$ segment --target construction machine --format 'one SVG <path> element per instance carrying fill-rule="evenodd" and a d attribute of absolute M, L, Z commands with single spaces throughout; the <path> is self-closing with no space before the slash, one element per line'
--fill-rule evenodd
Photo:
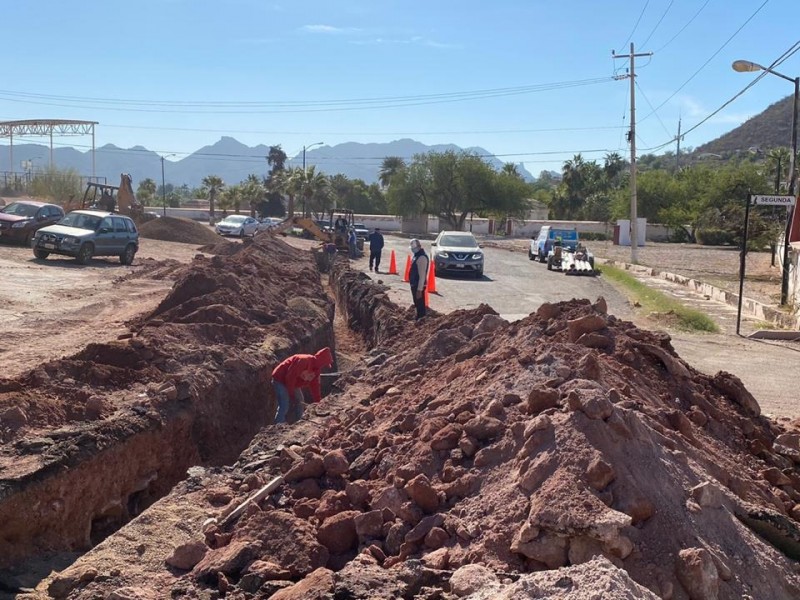
<path fill-rule="evenodd" d="M 344 209 L 328 211 L 328 220 L 319 222 L 308 217 L 295 215 L 284 220 L 281 224 L 271 230 L 274 234 L 284 234 L 294 227 L 300 228 L 313 237 L 324 243 L 333 243 L 339 252 L 349 252 L 348 233 L 354 222 L 353 211 Z M 364 242 L 360 237 L 357 241 L 357 249 L 363 252 Z"/>
<path fill-rule="evenodd" d="M 136 199 L 132 185 L 132 179 L 130 174 L 122 173 L 120 177 L 120 186 L 115 186 L 88 181 L 82 200 L 79 202 L 71 197 L 64 207 L 65 211 L 90 208 L 112 212 L 117 212 L 131 217 L 136 221 L 141 221 L 144 215 L 144 206 Z"/>

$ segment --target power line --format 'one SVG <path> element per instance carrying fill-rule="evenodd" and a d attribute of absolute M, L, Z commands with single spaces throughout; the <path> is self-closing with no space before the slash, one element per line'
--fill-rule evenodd
<path fill-rule="evenodd" d="M 658 114 L 654 110 L 652 105 L 644 91 L 638 83 L 639 82 L 635 82 L 636 88 L 640 91 L 646 102 L 657 118 L 662 127 L 667 134 L 667 135 L 671 135 L 670 131 L 666 127 Z"/>
<path fill-rule="evenodd" d="M 609 77 L 603 77 L 511 88 L 498 88 L 493 90 L 422 96 L 399 97 L 358 101 L 330 101 L 325 105 L 319 104 L 312 108 L 303 103 L 292 104 L 284 103 L 234 105 L 249 107 L 235 110 L 213 110 L 214 103 L 204 105 L 196 104 L 175 105 L 166 103 L 135 103 L 131 106 L 117 106 L 118 101 L 108 101 L 109 106 L 103 106 L 104 102 L 92 99 L 53 101 L 45 95 L 4 91 L 0 90 L 0 100 L 19 103 L 123 112 L 150 113 L 207 114 L 277 114 L 333 112 L 393 108 L 458 102 L 527 94 L 592 85 L 614 81 Z M 259 106 L 297 106 L 303 108 L 291 108 L 283 110 L 264 110 Z M 184 106 L 206 106 L 209 110 L 188 109 Z M 159 106 L 175 108 L 136 108 L 139 106 Z"/>
<path fill-rule="evenodd" d="M 734 38 L 763 8 L 770 0 L 765 0 L 747 19 L 701 66 L 697 71 L 693 74 L 674 92 L 648 115 L 641 119 L 641 122 L 647 119 L 663 107 L 703 70 Z"/>
<path fill-rule="evenodd" d="M 564 127 L 558 128 L 514 129 L 488 130 L 426 131 L 386 131 L 382 132 L 346 131 L 299 131 L 218 129 L 170 127 L 144 126 L 109 124 L 103 123 L 104 128 L 136 129 L 143 130 L 168 131 L 175 131 L 230 134 L 235 133 L 269 135 L 310 135 L 314 136 L 337 135 L 349 136 L 353 135 L 368 136 L 413 135 L 465 135 L 488 134 L 519 134 L 553 132 L 588 131 L 599 130 L 612 130 L 619 129 L 619 126 Z"/>
<path fill-rule="evenodd" d="M 653 34 L 658 28 L 671 8 L 675 0 L 670 0 L 669 4 L 665 10 L 662 14 L 658 21 L 641 45 L 645 47 Z"/>
<path fill-rule="evenodd" d="M 658 53 L 669 45 L 694 21 L 705 8 L 711 0 L 706 0 L 705 2 L 698 10 L 690 19 L 672 38 L 654 52 Z"/>
<path fill-rule="evenodd" d="M 637 19 L 631 32 L 625 41 L 620 47 L 625 47 L 632 38 L 649 4 L 649 0 L 647 0 L 642 10 Z"/>

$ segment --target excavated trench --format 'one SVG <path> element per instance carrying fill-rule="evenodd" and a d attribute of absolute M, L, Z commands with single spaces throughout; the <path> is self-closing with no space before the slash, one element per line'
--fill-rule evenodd
<path fill-rule="evenodd" d="M 260 239 L 230 256 L 197 257 L 178 278 L 169 296 L 151 313 L 130 324 L 131 334 L 116 342 L 92 345 L 70 358 L 49 362 L 16 379 L 0 381 L 0 400 L 5 410 L 0 450 L 0 569 L 19 568 L 27 561 L 50 554 L 88 550 L 170 491 L 192 466 L 232 464 L 261 427 L 269 423 L 275 409 L 267 373 L 284 357 L 300 352 L 311 353 L 326 345 L 335 350 L 333 326 L 334 304 L 323 290 L 315 257 L 299 252 L 272 238 Z"/>

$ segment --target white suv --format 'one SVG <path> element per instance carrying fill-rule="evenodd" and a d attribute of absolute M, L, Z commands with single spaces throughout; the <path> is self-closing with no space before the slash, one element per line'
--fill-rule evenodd
<path fill-rule="evenodd" d="M 471 274 L 478 278 L 482 278 L 484 269 L 484 256 L 481 247 L 471 232 L 449 231 L 441 231 L 432 245 L 432 258 L 436 275 L 446 272 L 453 273 L 466 273 Z"/>

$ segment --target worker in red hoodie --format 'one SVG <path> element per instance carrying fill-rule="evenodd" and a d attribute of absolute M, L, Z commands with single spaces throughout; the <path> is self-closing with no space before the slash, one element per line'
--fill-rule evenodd
<path fill-rule="evenodd" d="M 279 364 L 272 372 L 272 383 L 278 405 L 274 423 L 284 423 L 287 419 L 287 415 L 291 415 L 293 423 L 302 417 L 304 409 L 302 388 L 309 388 L 313 402 L 317 403 L 321 401 L 320 375 L 323 368 L 329 367 L 334 363 L 330 348 L 325 347 L 314 354 L 297 354 L 289 357 Z"/>

